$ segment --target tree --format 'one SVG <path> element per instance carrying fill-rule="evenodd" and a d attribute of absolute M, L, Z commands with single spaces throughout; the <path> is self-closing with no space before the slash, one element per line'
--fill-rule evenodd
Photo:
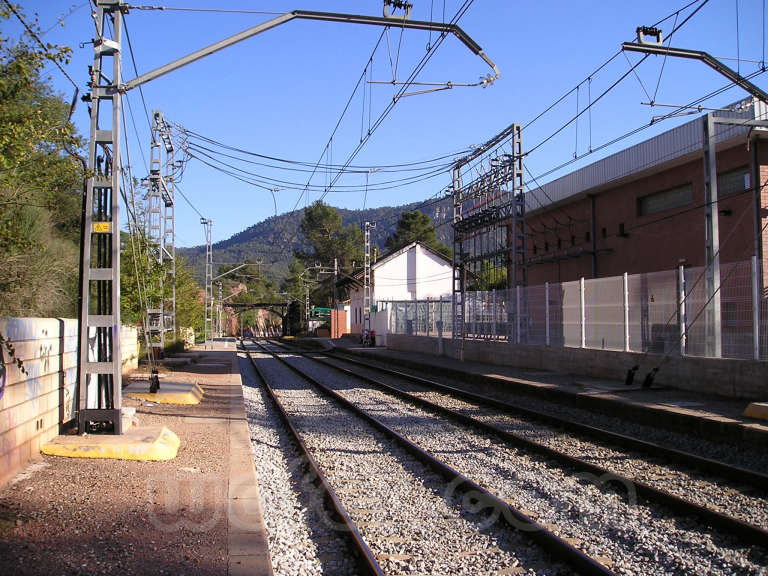
<path fill-rule="evenodd" d="M 177 255 L 176 260 L 176 325 L 180 328 L 193 328 L 196 335 L 201 335 L 204 330 L 204 291 L 194 279 L 193 270 L 189 267 L 184 259 Z"/>
<path fill-rule="evenodd" d="M 17 316 L 73 316 L 77 314 L 79 236 L 83 174 L 81 165 L 75 156 L 81 142 L 69 120 L 69 105 L 51 89 L 50 80 L 41 78 L 45 62 L 67 63 L 70 51 L 68 47 L 47 45 L 44 49 L 30 39 L 12 43 L 6 36 L 0 40 L 0 251 L 3 255 L 3 265 L 0 269 L 0 315 Z M 5 3 L 0 9 L 0 21 L 8 19 L 12 13 Z M 34 21 L 30 26 L 33 31 L 38 29 Z"/>
<path fill-rule="evenodd" d="M 398 222 L 396 230 L 387 239 L 384 246 L 391 251 L 397 250 L 416 241 L 435 250 L 448 258 L 451 258 L 451 250 L 444 244 L 437 239 L 435 228 L 429 216 L 419 211 L 412 211 L 408 212 L 403 212 Z"/>
<path fill-rule="evenodd" d="M 337 210 L 319 201 L 305 209 L 301 224 L 301 231 L 312 251 L 297 251 L 295 255 L 307 268 L 319 264 L 327 268 L 333 268 L 335 259 L 340 273 L 350 273 L 354 265 L 362 262 L 364 249 L 363 234 L 355 225 L 342 226 L 342 220 Z M 312 292 L 312 301 L 328 306 L 332 303 L 333 277 L 329 275 L 319 279 Z"/>

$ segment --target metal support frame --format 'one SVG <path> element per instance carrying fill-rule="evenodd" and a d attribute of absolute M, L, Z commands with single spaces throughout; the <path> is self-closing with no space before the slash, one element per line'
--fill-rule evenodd
<path fill-rule="evenodd" d="M 223 289 L 222 282 L 218 281 L 218 293 L 217 320 L 217 326 L 216 333 L 217 337 L 221 338 L 223 334 L 222 325 L 223 294 Z"/>
<path fill-rule="evenodd" d="M 743 126 L 764 127 L 768 124 L 763 120 L 742 121 L 726 118 L 717 118 L 710 112 L 704 120 L 704 163 L 706 183 L 706 205 L 705 209 L 706 231 L 706 261 L 707 267 L 706 290 L 706 300 L 709 304 L 706 311 L 707 355 L 720 358 L 722 351 L 720 295 L 719 241 L 717 181 L 715 135 L 715 124 L 738 124 Z M 642 43 L 623 43 L 622 48 L 629 51 L 699 60 L 746 91 L 756 100 L 768 103 L 768 94 L 735 71 L 706 52 L 686 49 L 666 47 L 656 44 Z M 756 212 L 761 207 L 756 206 Z"/>
<path fill-rule="evenodd" d="M 163 269 L 158 290 L 161 295 L 157 302 L 147 302 L 146 321 L 147 338 L 150 348 L 162 352 L 165 347 L 167 333 L 175 334 L 175 233 L 174 210 L 174 147 L 171 137 L 170 128 L 165 121 L 161 111 L 154 110 L 153 117 L 151 140 L 149 186 L 147 197 L 147 215 L 145 224 L 150 253 Z"/>
<path fill-rule="evenodd" d="M 94 12 L 96 31 L 94 60 L 90 72 L 90 134 L 81 256 L 78 369 L 78 431 L 82 434 L 88 432 L 92 424 L 111 425 L 111 432 L 121 434 L 121 408 L 122 394 L 120 330 L 120 247 L 119 212 L 121 166 L 120 135 L 121 95 L 118 88 L 121 84 L 121 45 L 123 12 L 119 0 L 97 0 Z M 100 119 L 108 119 L 109 127 L 101 125 Z"/>
<path fill-rule="evenodd" d="M 205 279 L 205 309 L 204 334 L 205 346 L 207 347 L 211 338 L 213 337 L 213 291 L 212 287 L 213 275 L 213 267 L 211 238 L 212 220 L 210 219 L 201 218 L 200 223 L 204 226 L 206 242 Z"/>
<path fill-rule="evenodd" d="M 489 282 L 488 289 L 504 286 L 509 289 L 527 285 L 524 176 L 523 169 L 522 128 L 520 124 L 512 124 L 469 156 L 457 161 L 453 169 L 454 236 L 453 253 L 453 338 L 461 340 L 480 335 L 467 333 L 466 308 L 468 289 L 478 290 L 482 281 Z M 490 159 L 488 169 L 480 168 L 476 179 L 465 185 L 463 181 L 462 168 L 505 138 L 511 139 L 513 153 L 499 155 Z M 513 338 L 508 329 L 514 324 L 515 341 L 525 341 L 527 337 L 528 316 L 527 289 L 520 290 L 520 305 L 506 311 L 507 339 Z"/>
<path fill-rule="evenodd" d="M 284 14 L 192 53 L 124 83 L 121 77 L 121 40 L 124 16 L 131 6 L 122 0 L 93 0 L 92 14 L 96 27 L 94 64 L 90 69 L 90 94 L 85 98 L 91 101 L 91 118 L 88 165 L 81 248 L 78 372 L 78 412 L 79 432 L 84 433 L 90 422 L 111 423 L 114 433 L 121 433 L 120 283 L 119 276 L 120 236 L 119 232 L 120 164 L 119 132 L 121 111 L 121 94 L 206 56 L 294 19 L 303 19 L 390 27 L 393 22 L 393 18 L 303 11 L 295 11 Z M 415 21 L 405 18 L 397 20 L 397 27 L 451 33 L 492 68 L 494 76 L 488 75 L 488 84 L 500 76 L 497 66 L 465 32 L 455 24 Z M 205 328 L 206 340 L 211 331 L 212 313 L 210 227 L 212 221 L 202 218 L 207 238 L 206 273 L 206 313 Z M 111 125 L 107 128 L 100 125 L 100 110 L 107 102 L 111 103 Z M 111 61 L 112 67 L 111 79 L 107 67 Z"/>
<path fill-rule="evenodd" d="M 705 259 L 706 265 L 705 294 L 706 310 L 705 314 L 706 338 L 706 356 L 719 358 L 722 354 L 720 272 L 719 218 L 716 154 L 715 123 L 713 114 L 709 112 L 703 120 L 704 134 L 705 213 Z"/>

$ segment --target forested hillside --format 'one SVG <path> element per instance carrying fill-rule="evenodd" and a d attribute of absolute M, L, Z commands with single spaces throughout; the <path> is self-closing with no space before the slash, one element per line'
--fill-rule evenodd
<path fill-rule="evenodd" d="M 285 278 L 295 250 L 304 249 L 303 238 L 299 230 L 302 211 L 295 211 L 271 217 L 248 228 L 225 240 L 213 244 L 214 271 L 222 264 L 236 265 L 247 260 L 259 259 L 263 261 L 262 272 L 277 284 Z M 373 208 L 362 210 L 337 209 L 342 219 L 343 226 L 354 224 L 362 225 L 365 221 L 375 221 L 377 225 L 374 237 L 376 243 L 383 252 L 386 239 L 395 230 L 400 215 L 404 212 L 418 209 L 429 216 L 436 226 L 450 218 L 452 213 L 451 199 L 446 199 L 428 206 L 421 206 L 422 202 L 417 202 L 402 206 Z M 176 250 L 186 260 L 193 269 L 196 278 L 202 285 L 204 281 L 205 245 L 188 248 L 180 248 Z M 439 240 L 450 246 L 452 241 L 450 224 L 437 227 L 437 235 Z"/>

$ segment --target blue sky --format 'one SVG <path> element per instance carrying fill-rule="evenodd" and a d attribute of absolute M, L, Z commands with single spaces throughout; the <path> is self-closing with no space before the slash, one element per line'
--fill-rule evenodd
<path fill-rule="evenodd" d="M 620 55 L 587 81 L 594 70 L 616 53 L 622 41 L 634 40 L 636 26 L 652 24 L 688 4 L 684 1 L 477 1 L 458 23 L 497 65 L 502 77 L 490 87 L 457 88 L 400 99 L 351 164 L 357 168 L 342 177 L 325 198 L 332 205 L 351 208 L 400 204 L 429 198 L 450 184 L 450 170 L 409 186 L 393 187 L 383 182 L 422 174 L 418 171 L 391 173 L 375 167 L 447 157 L 440 165 L 472 146 L 483 142 L 514 121 L 525 125 L 578 84 L 578 109 L 575 91 L 524 131 L 524 150 L 538 145 L 630 69 L 625 55 Z M 392 100 L 395 89 L 391 84 L 367 84 L 353 96 L 328 152 L 322 152 L 382 32 L 375 27 L 296 20 L 174 72 L 142 87 L 148 110 L 161 109 L 167 119 L 205 137 L 244 150 L 278 158 L 311 163 L 343 164 L 368 128 L 368 115 L 373 121 Z M 671 109 L 641 105 L 654 95 L 656 103 L 682 105 L 726 84 L 725 79 L 699 62 L 652 57 L 613 89 L 583 117 L 526 157 L 526 167 L 536 176 L 640 126 Z M 268 15 L 167 10 L 133 10 L 125 17 L 138 70 L 140 74 L 272 17 Z M 743 62 L 725 61 L 745 74 L 756 71 L 765 55 L 765 0 L 712 0 L 674 35 L 672 46 L 706 51 L 720 58 L 742 57 Z M 271 192 L 234 179 L 191 158 L 179 186 L 197 210 L 213 221 L 213 241 L 220 241 L 275 213 Z M 37 12 L 45 41 L 72 46 L 74 53 L 67 70 L 84 92 L 92 53 L 90 41 L 94 31 L 87 4 L 81 0 L 21 1 L 28 18 Z M 173 8 L 236 9 L 284 12 L 297 9 L 381 15 L 382 1 L 234 0 L 224 3 L 211 0 L 143 0 L 140 4 Z M 375 51 L 368 79 L 391 82 L 393 62 L 398 60 L 396 79 L 404 80 L 425 54 L 429 33 L 392 28 Z M 421 82 L 473 83 L 491 69 L 452 36 L 441 44 L 417 78 Z M 317 199 L 334 174 L 321 167 L 312 180 L 310 193 L 301 193 L 310 173 L 239 164 L 259 176 L 287 182 L 275 194 L 280 214 Z M 129 115 L 129 148 L 134 175 L 147 175 L 140 148 L 149 157 L 149 131 L 140 95 L 135 89 L 128 95 L 138 134 Z M 199 245 L 205 241 L 198 214 L 179 196 L 176 202 L 177 246 Z M 690 116 L 666 120 L 567 167 L 566 172 L 689 120 Z M 464 2 L 455 0 L 413 0 L 413 19 L 442 19 L 443 7 L 448 21 Z M 747 95 L 741 89 L 733 88 L 703 103 L 706 107 L 722 107 Z M 55 86 L 69 99 L 74 89 L 59 71 L 49 70 Z M 87 107 L 80 103 L 73 118 L 83 135 L 88 133 Z M 123 65 L 125 81 L 135 76 L 127 51 Z M 12 21 L 4 24 L 4 34 L 19 34 L 20 27 Z M 762 89 L 768 89 L 768 73 L 752 79 Z M 668 34 L 676 20 L 674 15 L 660 26 Z M 562 170 L 538 180 L 541 184 L 563 174 Z M 698 3 L 676 16 L 679 24 Z M 638 54 L 626 54 L 632 63 L 640 59 Z M 64 15 L 64 26 L 52 26 Z"/>

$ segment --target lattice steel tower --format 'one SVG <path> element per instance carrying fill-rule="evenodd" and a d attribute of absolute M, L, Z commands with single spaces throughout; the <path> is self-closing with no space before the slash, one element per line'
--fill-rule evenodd
<path fill-rule="evenodd" d="M 78 366 L 78 432 L 86 433 L 92 424 L 111 425 L 114 433 L 121 434 L 121 417 L 120 278 L 120 245 L 119 212 L 121 165 L 120 136 L 121 96 L 118 88 L 121 83 L 121 40 L 123 25 L 122 7 L 118 1 L 100 0 L 93 9 L 96 28 L 94 63 L 90 68 L 90 92 L 85 99 L 90 101 L 90 133 L 84 217 L 81 246 L 81 269 Z"/>
<path fill-rule="evenodd" d="M 501 286 L 512 288 L 527 285 L 525 222 L 525 203 L 522 144 L 522 127 L 518 124 L 511 124 L 506 129 L 478 148 L 470 155 L 457 161 L 453 169 L 454 241 L 453 248 L 453 337 L 460 339 L 467 337 L 466 322 L 467 292 L 488 290 Z M 481 166 L 477 169 L 478 177 L 465 185 L 462 179 L 462 169 L 505 139 L 511 140 L 513 154 L 500 154 L 489 159 L 489 168 Z M 520 307 L 513 312 L 519 326 L 527 325 L 527 305 L 523 299 Z M 472 337 L 483 337 L 481 333 Z"/>
<path fill-rule="evenodd" d="M 163 268 L 158 289 L 160 296 L 158 300 L 153 302 L 147 301 L 147 329 L 151 348 L 161 351 L 165 348 L 166 333 L 175 334 L 175 233 L 174 210 L 174 147 L 171 138 L 170 128 L 164 119 L 161 111 L 153 111 L 152 135 L 150 161 L 149 190 L 147 197 L 147 206 L 146 229 L 150 255 Z"/>

